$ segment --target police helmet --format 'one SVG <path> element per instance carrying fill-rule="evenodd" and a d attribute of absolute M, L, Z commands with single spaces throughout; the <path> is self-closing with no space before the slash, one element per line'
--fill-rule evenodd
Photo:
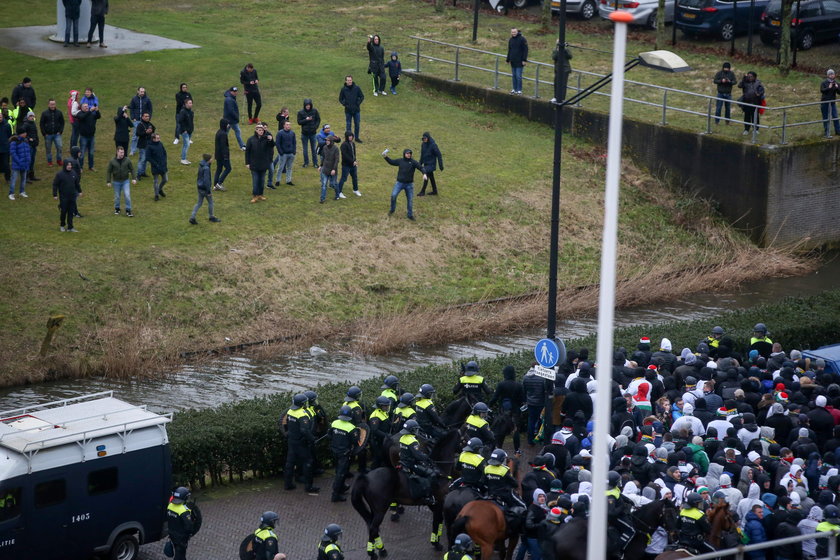
<path fill-rule="evenodd" d="M 362 390 L 357 386 L 351 386 L 347 391 L 345 399 L 346 402 L 359 400 L 360 396 L 361 398 Z"/>
<path fill-rule="evenodd" d="M 462 533 L 457 535 L 455 539 L 453 544 L 453 548 L 463 552 L 470 551 L 473 547 L 473 542 L 471 538 L 466 533 Z"/>
<path fill-rule="evenodd" d="M 489 412 L 489 408 L 486 404 L 482 402 L 478 402 L 473 406 L 472 413 L 475 414 L 485 414 Z"/>
<path fill-rule="evenodd" d="M 383 382 L 382 389 L 391 389 L 395 390 L 397 387 L 399 382 L 397 377 L 393 375 L 388 375 Z"/>
<path fill-rule="evenodd" d="M 701 503 L 703 499 L 699 493 L 695 492 L 690 492 L 686 498 L 686 502 L 689 506 L 693 506 L 695 507 Z"/>
<path fill-rule="evenodd" d="M 390 407 L 391 403 L 391 400 L 387 397 L 383 396 L 379 396 L 376 400 L 376 406 L 379 408 L 383 408 Z"/>
<path fill-rule="evenodd" d="M 759 333 L 765 336 L 767 332 L 767 328 L 765 324 L 761 323 L 757 323 L 754 327 L 754 329 L 753 329 L 755 333 Z"/>
<path fill-rule="evenodd" d="M 411 433 L 416 433 L 420 427 L 417 421 L 413 419 L 408 419 L 404 424 L 404 429 Z"/>
<path fill-rule="evenodd" d="M 415 401 L 415 397 L 413 394 L 406 392 L 400 398 L 400 406 L 408 406 L 412 405 Z"/>
<path fill-rule="evenodd" d="M 614 471 L 609 471 L 608 476 L 608 488 L 614 488 L 618 486 L 621 480 L 621 476 L 618 472 Z"/>
<path fill-rule="evenodd" d="M 342 529 L 339 524 L 332 523 L 327 526 L 324 531 L 325 536 L 326 536 L 332 540 L 336 540 L 342 533 Z"/>
<path fill-rule="evenodd" d="M 315 404 L 317 400 L 318 397 L 316 392 L 311 390 L 309 390 L 304 393 L 308 400 L 310 404 Z"/>
<path fill-rule="evenodd" d="M 305 394 L 296 394 L 293 398 L 293 406 L 297 408 L 303 407 L 307 405 L 308 399 Z"/>
<path fill-rule="evenodd" d="M 722 335 L 724 334 L 724 330 L 721 326 L 716 326 L 712 328 L 711 333 L 714 335 Z"/>
<path fill-rule="evenodd" d="M 470 360 L 465 366 L 465 371 L 468 372 L 478 372 L 479 368 L 478 363 L 474 360 Z"/>
<path fill-rule="evenodd" d="M 491 465 L 501 465 L 506 462 L 508 456 L 506 452 L 502 449 L 495 449 L 491 454 L 487 462 Z"/>
<path fill-rule="evenodd" d="M 182 486 L 177 488 L 172 494 L 172 502 L 176 504 L 181 504 L 187 501 L 191 495 L 191 493 L 188 488 Z"/>
<path fill-rule="evenodd" d="M 483 443 L 481 439 L 477 437 L 473 437 L 467 442 L 465 448 L 464 446 L 464 451 L 470 451 L 476 453 L 483 447 Z"/>
<path fill-rule="evenodd" d="M 260 526 L 269 526 L 273 528 L 276 527 L 276 524 L 279 519 L 278 514 L 272 511 L 266 511 L 261 515 L 260 522 Z"/>
<path fill-rule="evenodd" d="M 431 384 L 422 384 L 419 390 L 420 395 L 426 398 L 431 398 L 436 392 L 434 388 Z"/>
<path fill-rule="evenodd" d="M 840 516 L 840 509 L 832 504 L 830 504 L 823 509 L 824 518 L 827 520 L 831 519 L 836 521 Z"/>
<path fill-rule="evenodd" d="M 349 421 L 352 417 L 352 411 L 349 406 L 343 405 L 339 411 L 338 418 L 340 419 Z"/>

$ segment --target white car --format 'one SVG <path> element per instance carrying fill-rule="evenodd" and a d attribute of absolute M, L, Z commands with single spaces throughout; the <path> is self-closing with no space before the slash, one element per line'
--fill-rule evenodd
<path fill-rule="evenodd" d="M 659 4 L 658 0 L 599 0 L 599 14 L 603 19 L 608 19 L 611 13 L 617 10 L 628 12 L 633 16 L 632 24 L 646 26 L 652 29 L 656 29 L 656 20 Z M 674 19 L 675 0 L 665 0 L 665 19 L 666 23 L 672 23 Z"/>

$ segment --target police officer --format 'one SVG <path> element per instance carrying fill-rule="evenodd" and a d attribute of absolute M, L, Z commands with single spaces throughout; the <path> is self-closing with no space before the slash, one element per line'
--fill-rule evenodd
<path fill-rule="evenodd" d="M 718 326 L 713 327 L 709 336 L 705 340 L 711 351 L 713 349 L 716 350 L 719 346 L 720 340 L 724 333 L 724 328 Z"/>
<path fill-rule="evenodd" d="M 757 323 L 754 327 L 754 334 L 750 341 L 750 350 L 754 349 L 758 351 L 760 355 L 767 359 L 771 356 L 773 341 L 768 337 L 768 333 L 766 325 L 762 323 Z"/>
<path fill-rule="evenodd" d="M 465 532 L 457 535 L 449 552 L 444 554 L 444 560 L 472 560 L 472 556 L 469 554 L 472 552 L 474 545 L 470 537 Z"/>
<path fill-rule="evenodd" d="M 468 439 L 475 437 L 479 438 L 485 446 L 491 445 L 494 441 L 494 437 L 486 418 L 490 408 L 483 402 L 478 402 L 473 406 L 471 415 L 467 417 L 464 425 L 465 437 Z"/>
<path fill-rule="evenodd" d="M 463 396 L 471 404 L 481 401 L 484 395 L 489 395 L 492 393 L 486 384 L 484 378 L 479 373 L 479 367 L 476 361 L 469 361 L 466 365 L 458 382 L 452 392 L 457 396 Z"/>
<path fill-rule="evenodd" d="M 711 527 L 705 515 L 698 507 L 702 503 L 702 498 L 699 493 L 691 492 L 687 496 L 679 515 L 679 545 L 691 550 L 695 550 L 699 553 L 714 552 L 715 549 L 705 541 L 706 537 L 711 532 Z"/>
<path fill-rule="evenodd" d="M 318 401 L 318 395 L 314 390 L 309 390 L 304 392 L 308 400 L 307 408 L 307 412 L 312 420 L 312 430 L 317 440 L 326 434 L 328 427 L 328 418 L 325 411 Z M 315 476 L 324 472 L 317 454 L 313 453 L 313 467 Z"/>
<path fill-rule="evenodd" d="M 278 538 L 274 530 L 279 519 L 278 514 L 272 511 L 266 511 L 261 515 L 258 529 L 254 533 L 253 549 L 255 554 L 255 560 L 273 560 L 278 551 Z"/>
<path fill-rule="evenodd" d="M 393 375 L 389 375 L 385 378 L 381 390 L 382 388 L 381 396 L 387 397 L 391 402 L 391 410 L 393 411 L 399 401 L 398 390 L 399 392 L 399 382 L 397 377 Z"/>
<path fill-rule="evenodd" d="M 305 484 L 305 491 L 313 495 L 319 493 L 319 488 L 313 485 L 313 469 L 312 465 L 314 453 L 315 437 L 312 428 L 312 419 L 306 409 L 308 400 L 305 394 L 298 394 L 293 397 L 292 407 L 285 414 L 282 423 L 285 430 L 288 444 L 286 463 L 284 471 L 285 490 L 292 490 L 297 487 L 294 483 L 295 469 L 297 468 L 298 475 L 303 477 Z"/>
<path fill-rule="evenodd" d="M 325 528 L 318 547 L 318 556 L 317 560 L 343 560 L 344 556 L 337 541 L 342 533 L 342 528 L 337 524 L 330 524 Z"/>
<path fill-rule="evenodd" d="M 359 437 L 359 430 L 352 423 L 352 410 L 346 405 L 340 409 L 337 419 L 332 422 L 330 429 L 330 447 L 336 463 L 336 469 L 331 498 L 331 502 L 341 502 L 346 501 L 345 494 L 350 488 L 344 483 L 349 473 L 351 458 L 358 445 Z"/>
<path fill-rule="evenodd" d="M 438 413 L 432 399 L 436 392 L 434 388 L 431 384 L 422 384 L 415 402 L 416 418 L 422 430 L 434 440 L 440 439 L 446 433 L 447 428 Z"/>
<path fill-rule="evenodd" d="M 823 532 L 840 531 L 840 510 L 837 506 L 830 504 L 823 509 L 824 520 L 817 525 L 816 532 Z M 829 539 L 819 539 L 817 542 L 817 558 L 823 558 L 828 556 L 828 550 Z"/>
<path fill-rule="evenodd" d="M 350 407 L 352 412 L 351 421 L 356 427 L 367 427 L 367 412 L 364 406 L 360 401 L 362 394 L 362 390 L 357 386 L 351 386 L 348 390 L 344 399 L 344 404 Z M 367 451 L 364 449 L 358 453 L 358 469 L 360 473 L 364 473 L 368 472 L 367 467 Z"/>
<path fill-rule="evenodd" d="M 615 471 L 609 471 L 608 475 L 607 506 L 608 518 L 617 532 L 615 535 L 620 550 L 623 550 L 636 533 L 630 517 L 633 504 L 621 493 L 621 475 Z"/>
<path fill-rule="evenodd" d="M 479 453 L 483 445 L 479 438 L 471 438 L 463 449 L 458 458 L 457 467 L 460 473 L 460 477 L 457 482 L 464 486 L 472 488 L 480 494 L 482 491 L 482 480 L 486 463 L 485 459 Z"/>
<path fill-rule="evenodd" d="M 391 400 L 385 396 L 379 396 L 376 400 L 376 408 L 370 415 L 368 421 L 370 432 L 370 444 L 372 459 L 372 468 L 376 468 L 390 464 L 387 454 L 386 441 L 390 436 L 391 430 L 391 418 L 389 413 L 391 405 Z"/>
<path fill-rule="evenodd" d="M 409 393 L 404 393 L 400 398 L 392 419 L 392 431 L 399 432 L 403 427 L 405 422 L 410 419 L 416 419 L 416 412 L 413 407 L 415 402 L 415 398 L 413 394 Z"/>
<path fill-rule="evenodd" d="M 416 489 L 412 488 L 412 498 L 432 506 L 436 501 L 431 492 L 431 478 L 437 475 L 437 471 L 431 459 L 420 448 L 416 435 L 419 431 L 419 425 L 415 420 L 411 419 L 406 421 L 403 430 L 399 433 L 400 459 L 400 466 L 411 475 L 415 475 Z"/>
<path fill-rule="evenodd" d="M 506 465 L 507 457 L 507 453 L 501 449 L 495 449 L 491 454 L 484 469 L 482 480 L 482 485 L 486 488 L 489 495 L 500 500 L 504 504 L 511 508 L 511 513 L 514 513 L 516 508 L 520 508 L 524 518 L 525 505 L 521 500 L 513 491 L 519 485 L 510 472 L 510 468 Z"/>
<path fill-rule="evenodd" d="M 189 540 L 194 533 L 194 519 L 192 511 L 185 503 L 191 495 L 190 491 L 184 487 L 179 487 L 172 493 L 172 497 L 167 507 L 167 524 L 169 537 L 174 549 L 174 560 L 185 560 Z"/>

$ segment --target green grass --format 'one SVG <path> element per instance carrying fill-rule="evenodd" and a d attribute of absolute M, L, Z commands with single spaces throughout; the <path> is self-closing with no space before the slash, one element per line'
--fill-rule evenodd
<path fill-rule="evenodd" d="M 326 5 L 310 1 L 238 1 L 176 4 L 157 0 L 136 3 L 113 1 L 107 23 L 202 45 L 200 49 L 52 62 L 1 50 L 0 82 L 10 90 L 24 74 L 32 77 L 41 105 L 54 95 L 63 109 L 67 91 L 93 85 L 104 109 L 97 136 L 97 173 L 84 175 L 77 234 L 61 234 L 42 147 L 38 154 L 38 173 L 44 180 L 29 187 L 30 200 L 0 203 L 0 280 L 5 290 L 0 302 L 0 383 L 39 378 L 47 373 L 135 373 L 149 356 L 265 338 L 326 324 L 333 329 L 352 319 L 390 315 L 539 290 L 544 286 L 553 133 L 545 127 L 426 91 L 405 80 L 397 97 L 375 98 L 369 93 L 365 36 L 380 31 L 386 50 L 400 49 L 405 67 L 411 67 L 408 36 L 418 33 L 466 44 L 469 14 L 458 9 L 435 15 L 430 4 L 409 0 L 362 4 L 341 0 Z M 208 224 L 204 207 L 197 227 L 186 222 L 195 199 L 195 166 L 179 166 L 180 146 L 171 146 L 174 95 L 181 81 L 189 83 L 195 102 L 197 128 L 189 158 L 194 162 L 211 149 L 226 87 L 237 84 L 239 70 L 249 61 L 259 70 L 264 103 L 262 118 L 272 123 L 281 106 L 290 106 L 293 116 L 308 96 L 336 131 L 344 130 L 343 113 L 336 99 L 345 74 L 353 73 L 368 95 L 363 106 L 359 174 L 363 197 L 319 205 L 317 172 L 301 167 L 300 145 L 293 187 L 268 192 L 269 201 L 250 205 L 250 178 L 239 153 L 233 155 L 234 170 L 215 202 L 222 224 Z M 709 252 L 703 233 L 684 229 L 674 221 L 675 196 L 639 171 L 628 167 L 621 223 L 622 271 L 655 261 L 661 274 L 689 259 L 698 265 L 728 259 L 727 251 Z M 112 192 L 105 184 L 104 171 L 112 150 L 113 111 L 129 101 L 138 85 L 145 86 L 155 105 L 154 121 L 168 146 L 170 169 L 169 197 L 155 204 L 149 179 L 132 188 L 134 219 L 112 216 Z M 599 262 L 603 159 L 564 157 L 561 285 L 573 286 L 596 282 Z M 393 218 L 387 216 L 388 198 L 396 172 L 378 156 L 382 149 L 412 147 L 419 156 L 420 136 L 427 129 L 439 141 L 447 170 L 437 173 L 442 196 L 415 199 L 418 223 L 405 220 L 403 197 Z M 47 316 L 57 312 L 68 316 L 55 342 L 56 353 L 46 360 L 34 358 Z M 499 50 L 508 32 L 508 20 L 482 14 L 481 37 Z M 54 3 L 36 0 L 14 25 L 46 24 L 55 20 Z M 532 33 L 532 49 L 545 48 L 550 38 Z M 663 246 L 675 257 L 669 265 L 653 252 Z M 591 150 L 569 137 L 565 149 Z"/>

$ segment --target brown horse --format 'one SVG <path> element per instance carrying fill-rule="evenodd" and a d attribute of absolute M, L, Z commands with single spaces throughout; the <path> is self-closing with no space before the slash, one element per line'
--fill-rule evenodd
<path fill-rule="evenodd" d="M 731 532 L 735 529 L 735 523 L 729 510 L 729 503 L 725 503 L 716 505 L 711 509 L 707 511 L 706 516 L 711 526 L 711 530 L 706 540 L 716 549 L 721 548 L 721 538 L 723 534 Z M 695 556 L 682 548 L 675 550 L 667 550 L 656 556 L 656 560 L 675 560 L 685 558 L 689 558 Z"/>
<path fill-rule="evenodd" d="M 511 560 L 518 540 L 518 530 L 510 530 L 500 505 L 491 500 L 473 500 L 465 505 L 460 512 L 452 527 L 453 534 L 462 532 L 466 532 L 480 549 L 482 560 L 489 560 L 492 556 L 494 548 L 498 547 L 502 559 Z"/>

